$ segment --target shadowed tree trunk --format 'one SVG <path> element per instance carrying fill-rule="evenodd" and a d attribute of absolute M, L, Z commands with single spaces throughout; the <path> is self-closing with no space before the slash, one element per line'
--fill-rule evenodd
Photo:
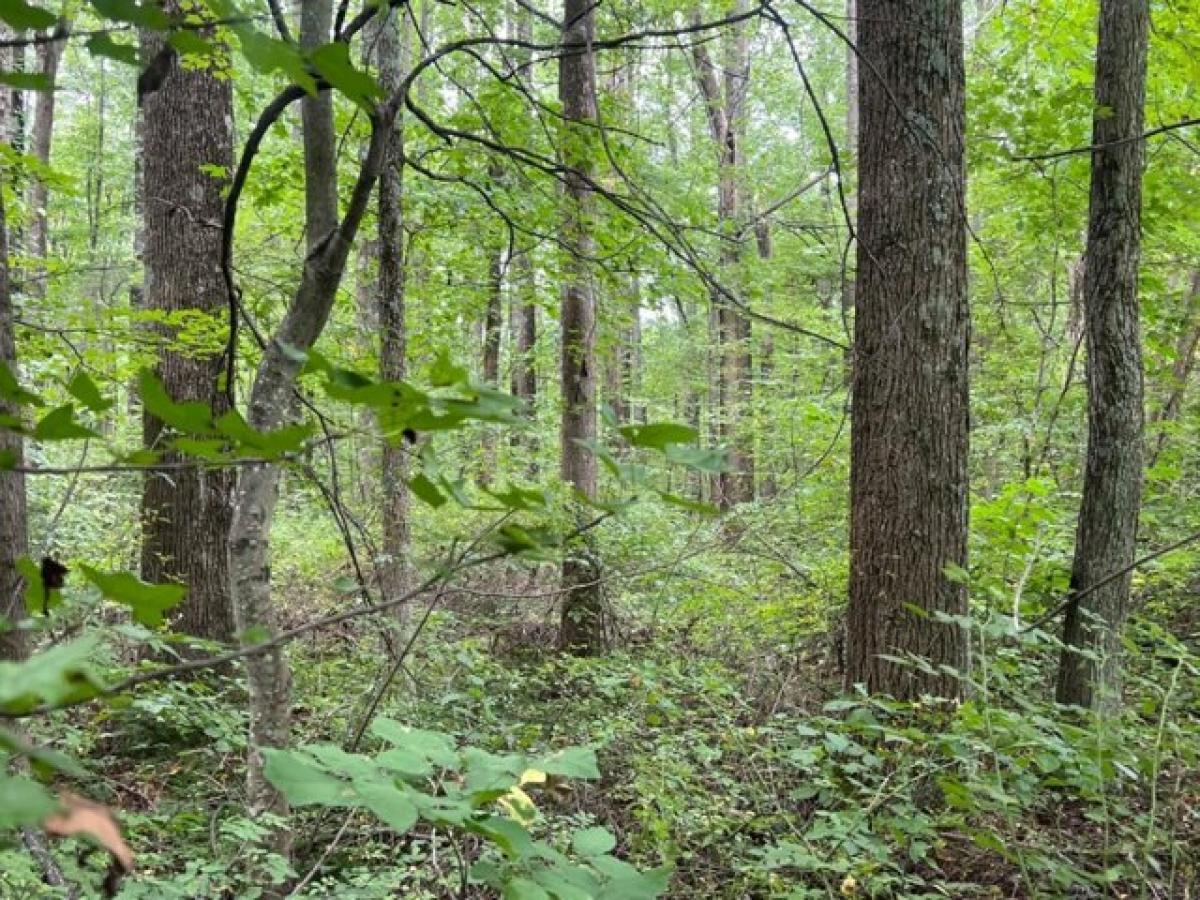
<path fill-rule="evenodd" d="M 142 105 L 141 173 L 143 189 L 143 308 L 166 314 L 199 313 L 218 319 L 226 315 L 228 301 L 221 266 L 221 222 L 225 179 L 204 169 L 214 165 L 228 170 L 233 164 L 232 88 L 229 79 L 206 69 L 175 64 L 157 89 L 145 95 Z M 178 630 L 207 639 L 227 641 L 234 635 L 227 552 L 235 473 L 228 469 L 185 468 L 167 473 L 150 473 L 144 477 L 141 506 L 142 533 L 141 572 L 147 582 L 180 581 L 189 591 L 173 623 Z M 174 402 L 209 402 L 216 417 L 230 409 L 229 398 L 220 385 L 223 369 L 220 346 L 175 351 L 168 346 L 177 327 L 169 324 L 157 328 L 164 342 L 155 371 Z M 148 412 L 143 414 L 143 445 L 159 452 L 167 463 L 181 457 L 164 447 L 169 438 L 162 421 Z M 143 57 L 151 59 L 164 47 L 162 35 L 148 31 L 142 35 Z"/>
<path fill-rule="evenodd" d="M 407 377 L 406 265 L 403 221 L 403 199 L 402 126 L 397 120 L 378 188 L 379 270 L 378 297 L 378 316 L 380 332 L 379 377 L 386 381 L 400 381 Z M 402 436 L 384 434 L 381 451 L 383 560 L 379 569 L 382 595 L 389 599 L 401 596 L 409 589 L 410 573 L 409 493 L 407 488 L 408 464 Z M 381 87 L 390 95 L 398 88 L 408 67 L 403 30 L 404 9 L 390 11 L 380 20 L 376 46 Z M 407 631 L 409 609 L 407 604 L 396 609 L 402 634 Z"/>
<path fill-rule="evenodd" d="M 503 296 L 507 246 L 503 240 L 493 251 L 489 263 L 487 300 L 483 325 L 482 358 L 482 376 L 484 383 L 493 388 L 500 387 L 500 368 L 503 321 Z M 496 431 L 494 427 L 485 425 L 483 431 L 480 483 L 486 485 L 490 482 L 496 466 Z M 493 184 L 499 186 L 505 175 L 503 167 L 496 161 L 488 166 L 489 178 Z"/>
<path fill-rule="evenodd" d="M 596 321 L 595 298 L 589 261 L 595 250 L 591 232 L 594 200 L 588 181 L 592 171 L 590 148 L 594 137 L 587 125 L 597 121 L 594 58 L 594 4 L 588 0 L 566 0 L 562 36 L 563 52 L 559 64 L 559 95 L 566 123 L 584 123 L 566 132 L 561 156 L 567 169 L 565 216 L 562 235 L 570 254 L 564 268 L 561 317 L 562 338 L 561 363 L 563 402 L 561 425 L 561 478 L 583 496 L 594 499 L 597 486 L 596 457 L 582 445 L 597 438 L 596 381 Z M 560 640 L 564 647 L 582 655 L 602 651 L 605 641 L 603 597 L 598 583 L 599 563 L 586 537 L 569 549 L 562 566 L 563 595 Z M 585 513 L 581 508 L 578 513 L 581 524 Z"/>
<path fill-rule="evenodd" d="M 1090 708 L 1119 701 L 1120 633 L 1129 610 L 1131 572 L 1093 590 L 1093 585 L 1134 562 L 1143 475 L 1143 383 L 1138 300 L 1138 280 L 1143 142 L 1138 139 L 1143 130 L 1149 18 L 1148 0 L 1102 0 L 1100 7 L 1094 97 L 1092 170 L 1083 293 L 1088 389 L 1088 449 L 1071 584 L 1072 595 L 1066 610 L 1057 692 L 1059 702 Z"/>
<path fill-rule="evenodd" d="M 20 435 L 0 427 L 0 616 L 10 624 L 25 618 L 24 582 L 16 567 L 17 561 L 28 552 L 26 496 L 25 475 L 12 469 L 23 464 L 23 441 Z M 17 372 L 14 333 L 14 316 L 11 292 L 7 222 L 3 197 L 0 191 L 0 365 L 15 377 Z M 21 632 L 4 628 L 0 632 L 0 660 L 12 660 L 24 658 L 27 649 Z M 18 409 L 0 393 L 0 415 L 17 415 Z"/>
<path fill-rule="evenodd" d="M 934 621 L 934 612 L 964 617 L 968 610 L 965 586 L 945 573 L 948 566 L 966 566 L 968 495 L 968 336 L 964 148 L 964 83 L 961 0 L 859 0 L 859 47 L 873 74 L 860 80 L 858 243 L 851 465 L 851 560 L 846 684 L 864 683 L 868 690 L 910 699 L 925 694 L 954 698 L 963 692 L 962 681 L 938 668 L 947 666 L 967 675 L 969 636 L 962 626 Z M 935 670 L 928 673 L 884 659 L 883 655 L 924 657 Z"/>
<path fill-rule="evenodd" d="M 510 319 L 513 340 L 512 393 L 525 402 L 527 411 L 532 415 L 536 404 L 537 390 L 537 377 L 535 353 L 537 338 L 537 292 L 531 248 L 527 239 L 523 241 L 518 235 L 518 245 L 512 262 L 514 286 Z M 526 43 L 532 42 L 532 13 L 524 4 L 515 9 L 515 37 Z M 531 65 L 528 51 L 517 50 L 521 55 L 515 78 L 527 86 L 531 73 Z M 534 439 L 531 433 L 526 439 L 532 447 Z"/>
<path fill-rule="evenodd" d="M 744 140 L 744 107 L 749 78 L 747 34 L 743 23 L 728 28 L 722 79 L 704 44 L 699 42 L 693 50 L 697 81 L 706 102 L 710 133 L 718 153 L 718 229 L 721 241 L 720 260 L 722 282 L 735 286 L 741 254 L 739 237 L 742 215 L 742 144 Z M 717 442 L 728 447 L 728 470 L 715 476 L 713 501 L 722 509 L 753 500 L 754 480 L 751 440 L 743 421 L 752 401 L 752 368 L 749 318 L 726 297 L 714 292 L 710 317 L 710 332 L 716 355 L 712 376 L 713 403 Z"/>
<path fill-rule="evenodd" d="M 1182 329 L 1176 344 L 1171 376 L 1171 383 L 1167 397 L 1153 419 L 1158 428 L 1153 450 L 1147 462 L 1147 468 L 1153 468 L 1165 446 L 1168 432 L 1165 426 L 1178 420 L 1182 412 L 1187 386 L 1193 372 L 1200 343 L 1200 270 L 1192 274 L 1187 310 Z"/>

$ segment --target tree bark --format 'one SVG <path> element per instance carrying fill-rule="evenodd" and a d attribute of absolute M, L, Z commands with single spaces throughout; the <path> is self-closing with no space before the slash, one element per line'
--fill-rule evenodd
<path fill-rule="evenodd" d="M 596 321 L 595 298 L 589 261 L 595 249 L 591 229 L 595 202 L 588 182 L 592 171 L 590 148 L 593 138 L 590 126 L 597 121 L 595 66 L 592 45 L 594 37 L 594 4 L 588 0 L 566 0 L 562 36 L 563 53 L 559 63 L 559 94 L 565 122 L 571 126 L 565 135 L 562 157 L 567 170 L 563 244 L 571 253 L 565 264 L 561 314 L 561 371 L 563 398 L 561 426 L 561 478 L 586 498 L 595 498 L 597 483 L 596 457 L 581 445 L 597 438 L 596 383 Z M 569 549 L 562 566 L 563 595 L 560 640 L 564 647 L 579 654 L 594 654 L 604 649 L 605 633 L 603 598 L 598 582 L 599 562 L 586 538 Z M 580 523 L 585 512 L 578 510 Z"/>
<path fill-rule="evenodd" d="M 698 84 L 706 102 L 710 132 L 718 153 L 718 198 L 717 219 L 721 245 L 719 257 L 723 283 L 736 284 L 741 255 L 739 232 L 743 215 L 741 174 L 745 99 L 750 78 L 746 28 L 740 23 L 728 29 L 723 80 L 703 44 L 697 44 L 693 52 Z M 749 319 L 724 296 L 714 292 L 710 317 L 710 332 L 716 356 L 712 389 L 717 442 L 728 447 L 728 470 L 715 476 L 713 501 L 723 510 L 754 499 L 753 455 L 743 419 L 752 402 L 752 367 Z"/>
<path fill-rule="evenodd" d="M 35 273 L 30 285 L 31 293 L 36 296 L 44 296 L 46 288 L 44 263 L 48 254 L 48 234 L 47 219 L 48 187 L 46 181 L 39 177 L 31 179 L 29 190 L 29 203 L 32 214 L 30 229 L 30 251 L 42 265 L 41 270 Z M 44 165 L 50 164 L 55 113 L 56 90 L 37 91 L 32 135 L 34 156 Z M 38 68 L 52 86 L 57 84 L 57 75 L 65 41 L 59 40 L 38 45 Z"/>
<path fill-rule="evenodd" d="M 276 429 L 288 419 L 294 385 L 303 364 L 300 356 L 314 345 L 328 321 L 346 265 L 347 259 L 381 172 L 393 126 L 388 108 L 373 114 L 371 139 L 343 218 L 306 256 L 300 283 L 281 324 L 266 347 L 252 387 L 247 418 L 250 425 L 259 430 Z M 242 641 L 253 643 L 274 634 L 269 563 L 269 535 L 278 496 L 279 466 L 269 464 L 246 466 L 239 471 L 229 547 L 235 616 Z M 252 816 L 262 812 L 287 813 L 287 803 L 264 778 L 262 749 L 287 745 L 290 728 L 290 672 L 281 647 L 246 658 L 249 701 L 250 734 L 246 801 Z M 325 189 L 334 176 L 335 147 L 315 148 L 305 155 L 305 182 L 325 205 L 309 196 L 307 206 L 314 220 L 305 224 L 309 233 L 320 233 L 319 226 L 338 217 L 327 205 L 337 199 Z M 283 830 L 270 843 L 284 855 L 290 851 L 289 835 Z M 318 128 L 310 140 L 315 143 L 320 135 L 332 136 L 332 129 Z M 328 0 L 315 0 L 327 8 Z"/>
<path fill-rule="evenodd" d="M 1071 583 L 1072 596 L 1067 605 L 1057 686 L 1058 702 L 1091 708 L 1119 702 L 1120 633 L 1129 612 L 1131 572 L 1079 597 L 1079 593 L 1134 562 L 1143 475 L 1144 391 L 1138 301 L 1141 193 L 1146 66 L 1150 14 L 1148 0 L 1102 0 L 1100 7 L 1094 97 L 1093 143 L 1089 219 L 1084 276 L 1084 307 L 1088 394 L 1088 450 Z"/>
<path fill-rule="evenodd" d="M 855 366 L 852 397 L 851 546 L 847 682 L 904 698 L 960 696 L 964 682 L 938 667 L 948 666 L 965 678 L 969 662 L 968 632 L 962 626 L 934 621 L 931 614 L 968 615 L 966 587 L 946 574 L 946 566 L 966 566 L 968 499 L 968 332 L 964 144 L 964 82 L 961 0 L 859 0 L 859 48 L 874 73 L 860 82 L 859 184 Z M 883 655 L 923 657 L 934 669 L 929 673 L 885 659 Z"/>
<path fill-rule="evenodd" d="M 0 615 L 10 626 L 25 618 L 24 581 L 16 566 L 17 561 L 28 553 L 26 487 L 24 474 L 12 469 L 23 464 L 23 439 L 18 433 L 0 427 Z M 0 361 L 15 377 L 17 372 L 8 242 L 8 231 L 3 196 L 0 190 Z M 25 657 L 27 650 L 22 632 L 5 627 L 0 632 L 0 660 L 17 660 Z M 0 415 L 20 416 L 20 409 L 0 395 Z"/>
<path fill-rule="evenodd" d="M 233 164 L 233 99 L 230 79 L 207 69 L 174 65 L 157 90 L 144 96 L 142 106 L 143 251 L 144 275 L 142 302 L 145 309 L 167 314 L 194 313 L 212 317 L 217 328 L 227 311 L 227 296 L 221 266 L 221 222 L 226 177 L 204 169 L 216 165 L 229 172 Z M 173 622 L 176 629 L 209 640 L 228 641 L 235 635 L 227 553 L 235 474 L 229 469 L 184 468 L 168 473 L 148 473 L 142 483 L 141 577 L 150 582 L 180 581 L 189 591 Z M 219 347 L 182 351 L 170 348 L 174 327 L 168 325 L 157 328 L 163 344 L 155 371 L 173 401 L 210 403 L 215 417 L 230 410 L 229 396 L 222 388 L 223 363 Z M 148 412 L 143 414 L 143 445 L 158 451 L 165 462 L 178 461 L 181 455 L 165 447 L 169 435 L 162 421 Z M 162 34 L 146 31 L 142 36 L 144 58 L 153 58 L 164 45 Z"/>
<path fill-rule="evenodd" d="M 403 224 L 403 130 L 398 121 L 391 140 L 378 187 L 379 277 L 377 302 L 380 331 L 379 374 L 383 381 L 400 381 L 407 377 L 406 266 Z M 400 597 L 408 590 L 410 579 L 410 499 L 407 485 L 408 463 L 401 435 L 384 433 L 381 450 L 383 559 L 380 570 L 380 585 L 383 598 Z M 402 30 L 405 11 L 398 8 L 381 17 L 376 44 L 380 84 L 389 95 L 399 88 L 408 68 Z M 402 634 L 407 631 L 410 609 L 404 605 L 397 608 L 396 615 Z"/>
<path fill-rule="evenodd" d="M 537 388 L 537 375 L 535 353 L 537 338 L 537 312 L 535 274 L 532 257 L 532 249 L 526 240 L 518 245 L 512 262 L 514 273 L 513 305 L 510 317 L 514 343 L 514 356 L 512 370 L 512 394 L 525 402 L 527 410 L 532 414 L 536 404 Z M 532 40 L 532 12 L 524 5 L 519 5 L 515 11 L 515 35 L 518 40 L 529 44 Z M 528 52 L 518 50 L 522 55 L 516 73 L 517 80 L 527 86 L 532 67 Z"/>

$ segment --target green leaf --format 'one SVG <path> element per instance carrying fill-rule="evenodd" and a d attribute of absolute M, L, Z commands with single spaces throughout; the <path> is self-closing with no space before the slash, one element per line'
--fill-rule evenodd
<path fill-rule="evenodd" d="M 720 514 L 720 510 L 715 505 L 682 497 L 665 491 L 657 491 L 660 498 L 668 504 L 705 515 L 715 516 Z"/>
<path fill-rule="evenodd" d="M 310 94 L 315 94 L 317 90 L 316 81 L 308 70 L 303 58 L 297 49 L 284 41 L 271 37 L 248 25 L 234 26 L 233 31 L 237 34 L 243 55 L 254 69 L 263 74 L 271 74 L 277 71 L 281 72 L 291 81 Z"/>
<path fill-rule="evenodd" d="M 448 500 L 432 481 L 424 473 L 419 473 L 408 481 L 408 485 L 413 494 L 430 506 L 436 509 L 444 505 Z"/>
<path fill-rule="evenodd" d="M 96 432 L 76 422 L 74 418 L 74 404 L 66 404 L 49 412 L 35 425 L 34 436 L 37 440 L 50 441 L 84 439 L 98 436 Z"/>
<path fill-rule="evenodd" d="M 382 88 L 370 75 L 354 67 L 351 61 L 349 47 L 345 42 L 336 41 L 318 48 L 311 55 L 312 63 L 329 84 L 359 106 L 367 110 L 372 108 L 372 101 L 384 95 Z"/>
<path fill-rule="evenodd" d="M 5 0 L 0 5 L 0 19 L 17 31 L 28 30 L 39 31 L 54 27 L 57 22 L 57 17 L 54 13 L 28 3 L 23 0 Z"/>
<path fill-rule="evenodd" d="M 92 36 L 86 43 L 87 50 L 94 56 L 102 56 L 135 67 L 140 67 L 140 62 L 138 48 L 132 44 L 118 43 L 107 33 L 102 32 Z"/>
<path fill-rule="evenodd" d="M 354 791 L 366 807 L 382 821 L 399 834 L 404 834 L 416 824 L 418 817 L 418 810 L 406 793 L 393 784 L 379 781 L 355 782 Z"/>
<path fill-rule="evenodd" d="M 269 432 L 260 431 L 252 427 L 237 410 L 230 410 L 215 421 L 215 427 L 234 442 L 254 454 L 273 459 L 295 452 L 301 448 L 304 442 L 312 433 L 313 427 L 308 424 L 285 426 Z"/>
<path fill-rule="evenodd" d="M 0 359 L 0 398 L 15 404 L 42 406 L 44 402 L 38 395 L 24 389 L 7 363 Z"/>
<path fill-rule="evenodd" d="M 442 733 L 409 727 L 388 717 L 380 717 L 373 722 L 370 729 L 372 734 L 397 747 L 401 747 L 417 754 L 432 763 L 443 768 L 458 769 L 458 754 L 450 737 Z"/>
<path fill-rule="evenodd" d="M 280 791 L 291 805 L 298 806 L 313 805 L 331 807 L 354 806 L 354 793 L 348 784 L 330 775 L 320 767 L 307 755 L 297 751 L 289 751 L 272 748 L 262 748 L 265 761 L 264 774 L 268 781 Z"/>
<path fill-rule="evenodd" d="M 106 411 L 114 405 L 114 401 L 104 399 L 98 388 L 89 376 L 81 369 L 72 379 L 67 387 L 68 392 L 82 403 L 86 408 L 98 413 Z"/>
<path fill-rule="evenodd" d="M 162 30 L 168 26 L 169 20 L 161 9 L 149 2 L 140 4 L 134 0 L 91 0 L 92 5 L 100 16 L 106 19 L 130 23 L 144 28 Z"/>
<path fill-rule="evenodd" d="M 0 71 L 0 84 L 19 90 L 42 91 L 54 91 L 54 84 L 52 80 L 47 74 L 38 72 L 14 72 Z"/>
<path fill-rule="evenodd" d="M 545 758 L 532 766 L 549 774 L 567 777 L 589 779 L 597 779 L 601 777 L 594 749 L 587 747 L 571 747 Z"/>
<path fill-rule="evenodd" d="M 96 695 L 101 684 L 92 667 L 97 648 L 96 634 L 89 634 L 81 639 L 44 650 L 19 663 L 0 662 L 0 708 L 15 714 L 24 713 L 43 705 L 53 707 Z"/>
<path fill-rule="evenodd" d="M 536 883 L 528 879 L 517 877 L 506 882 L 503 889 L 503 900 L 551 900 L 551 895 L 544 889 Z"/>
<path fill-rule="evenodd" d="M 210 434 L 214 428 L 210 406 L 199 401 L 175 403 L 168 394 L 159 378 L 151 370 L 142 370 L 139 380 L 139 389 L 144 409 L 179 431 L 189 434 Z"/>
<path fill-rule="evenodd" d="M 187 30 L 181 30 L 171 33 L 167 39 L 169 44 L 181 54 L 198 57 L 212 57 L 218 54 L 219 50 L 216 44 L 201 37 L 195 31 Z"/>
<path fill-rule="evenodd" d="M 728 470 L 727 452 L 723 449 L 710 449 L 672 445 L 665 448 L 665 455 L 668 461 L 680 464 L 699 471 L 717 473 Z"/>
<path fill-rule="evenodd" d="M 698 432 L 689 426 L 673 423 L 653 423 L 642 425 L 630 425 L 622 427 L 618 430 L 632 446 L 664 450 L 670 445 L 691 443 L 698 438 Z"/>
<path fill-rule="evenodd" d="M 610 852 L 616 845 L 616 839 L 609 831 L 601 827 L 592 827 L 576 831 L 572 838 L 572 847 L 577 854 L 584 856 L 599 856 Z"/>
<path fill-rule="evenodd" d="M 79 569 L 89 581 L 96 586 L 106 598 L 129 607 L 136 622 L 149 627 L 156 627 L 163 622 L 165 612 L 179 604 L 186 597 L 187 589 L 181 584 L 152 584 L 144 582 L 129 572 L 103 573 L 82 564 Z"/>
<path fill-rule="evenodd" d="M 0 828 L 11 828 L 39 823 L 57 808 L 57 803 L 41 785 L 27 778 L 16 776 L 9 776 L 0 772 Z"/>

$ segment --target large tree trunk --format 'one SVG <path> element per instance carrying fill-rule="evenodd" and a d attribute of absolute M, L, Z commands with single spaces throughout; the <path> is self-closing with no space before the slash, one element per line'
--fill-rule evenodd
<path fill-rule="evenodd" d="M 204 170 L 208 166 L 233 167 L 233 109 L 231 80 L 207 69 L 175 65 L 156 91 L 144 95 L 142 107 L 143 253 L 144 268 L 143 307 L 156 312 L 205 314 L 219 321 L 227 312 L 227 296 L 221 266 L 221 222 L 225 179 Z M 180 632 L 225 642 L 235 635 L 227 555 L 235 473 L 226 469 L 183 468 L 167 473 L 148 473 L 143 482 L 141 576 L 151 582 L 175 580 L 187 585 L 188 593 L 173 624 Z M 222 389 L 223 362 L 219 350 L 181 352 L 168 348 L 175 329 L 170 325 L 159 328 L 163 343 L 156 371 L 172 400 L 209 402 L 218 417 L 230 408 L 228 393 Z M 180 455 L 163 447 L 168 438 L 163 422 L 148 412 L 143 415 L 144 446 L 159 451 L 165 462 L 179 460 Z M 144 58 L 153 58 L 164 45 L 161 34 L 146 31 L 142 37 Z"/>
<path fill-rule="evenodd" d="M 851 547 L 847 682 L 905 698 L 961 695 L 964 682 L 939 668 L 946 665 L 965 677 L 969 661 L 968 632 L 961 625 L 934 621 L 932 614 L 968 615 L 965 585 L 945 572 L 948 566 L 966 566 L 968 498 L 968 314 L 964 186 L 964 83 L 961 0 L 860 0 L 858 45 L 873 74 L 860 81 L 858 251 L 852 420 Z M 931 673 L 885 659 L 884 655 L 922 657 L 934 667 Z"/>
<path fill-rule="evenodd" d="M 25 475 L 12 469 L 23 464 L 23 442 L 20 434 L 0 427 L 0 616 L 12 625 L 25 618 L 24 582 L 16 567 L 17 561 L 28 552 Z M 11 292 L 7 222 L 2 192 L 0 190 L 0 364 L 15 376 L 17 372 L 14 333 L 14 315 Z M 0 629 L 0 660 L 22 659 L 27 651 L 22 632 L 6 628 Z M 0 415 L 19 415 L 19 409 L 0 395 Z"/>
<path fill-rule="evenodd" d="M 1069 600 L 1064 626 L 1065 648 L 1060 661 L 1057 688 L 1058 702 L 1088 707 L 1119 699 L 1120 633 L 1129 609 L 1131 572 L 1093 590 L 1093 585 L 1134 562 L 1143 473 L 1143 376 L 1139 326 L 1138 287 L 1143 131 L 1147 49 L 1150 13 L 1147 0 L 1101 0 L 1096 61 L 1091 187 L 1084 281 L 1084 307 L 1088 394 L 1088 450 Z"/>
<path fill-rule="evenodd" d="M 563 243 L 571 254 L 564 268 L 561 317 L 562 338 L 561 369 L 563 400 L 561 427 L 561 478 L 585 497 L 594 498 L 597 486 L 596 457 L 582 445 L 597 438 L 595 329 L 596 323 L 595 299 L 589 260 L 594 252 L 594 239 L 591 233 L 594 201 L 589 183 L 592 169 L 589 151 L 591 131 L 587 124 L 597 120 L 594 57 L 594 4 L 588 0 L 566 0 L 562 36 L 563 52 L 559 65 L 559 94 L 566 123 L 586 123 L 567 134 L 562 154 L 567 171 Z M 562 566 L 563 596 L 560 639 L 563 646 L 582 655 L 599 652 L 605 646 L 604 599 L 598 581 L 599 563 L 586 538 L 570 548 Z"/>
<path fill-rule="evenodd" d="M 402 129 L 397 123 L 380 179 L 378 194 L 379 261 L 378 316 L 380 330 L 379 375 L 384 381 L 399 381 L 407 377 L 406 276 L 405 242 L 403 228 L 403 206 Z M 382 559 L 380 571 L 380 585 L 383 598 L 391 599 L 401 596 L 409 589 L 410 575 L 409 495 L 407 486 L 408 464 L 401 436 L 384 434 L 382 446 Z M 408 67 L 402 30 L 405 11 L 397 8 L 382 18 L 376 43 L 380 82 L 388 95 L 398 89 Z M 407 630 L 409 608 L 406 604 L 396 610 L 402 633 Z"/>
<path fill-rule="evenodd" d="M 741 255 L 739 231 L 742 223 L 742 145 L 744 141 L 744 108 L 749 78 L 749 64 L 746 28 L 741 22 L 728 31 L 722 80 L 703 43 L 692 50 L 698 83 L 706 102 L 710 132 L 718 153 L 718 230 L 722 244 L 719 257 L 722 281 L 728 286 L 736 284 Z M 712 371 L 713 412 L 718 443 L 729 447 L 728 469 L 715 477 L 713 501 L 723 510 L 754 498 L 753 459 L 749 435 L 743 421 L 752 401 L 752 367 L 749 318 L 726 297 L 714 292 L 710 317 L 710 333 L 716 356 Z"/>
<path fill-rule="evenodd" d="M 31 182 L 29 190 L 29 203 L 32 214 L 30 233 L 30 251 L 43 265 L 43 270 L 36 273 L 31 285 L 31 293 L 40 296 L 44 295 L 46 290 L 44 263 L 48 253 L 48 234 L 47 219 L 48 187 L 46 181 L 36 176 Z M 33 154 L 44 165 L 49 165 L 51 153 L 55 111 L 56 90 L 37 91 L 33 129 Z M 59 65 L 65 44 L 64 40 L 42 43 L 38 48 L 38 59 L 39 69 L 51 85 L 56 85 Z"/>
<path fill-rule="evenodd" d="M 482 357 L 482 379 L 489 387 L 496 388 L 500 387 L 500 371 L 503 318 L 503 295 L 507 247 L 502 241 L 491 253 L 488 272 L 488 291 L 483 326 Z M 496 428 L 484 424 L 482 446 L 482 463 L 480 471 L 480 483 L 487 486 L 496 470 Z M 491 183 L 498 186 L 504 177 L 504 169 L 497 161 L 488 166 L 488 175 Z"/>

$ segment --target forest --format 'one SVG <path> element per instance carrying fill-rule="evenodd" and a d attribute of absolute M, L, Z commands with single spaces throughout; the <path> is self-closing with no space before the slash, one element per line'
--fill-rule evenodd
<path fill-rule="evenodd" d="M 1190 0 L 8 0 L 0 0 L 0 898 L 649 900 L 653 898 L 1200 898 L 1200 4 Z"/>

